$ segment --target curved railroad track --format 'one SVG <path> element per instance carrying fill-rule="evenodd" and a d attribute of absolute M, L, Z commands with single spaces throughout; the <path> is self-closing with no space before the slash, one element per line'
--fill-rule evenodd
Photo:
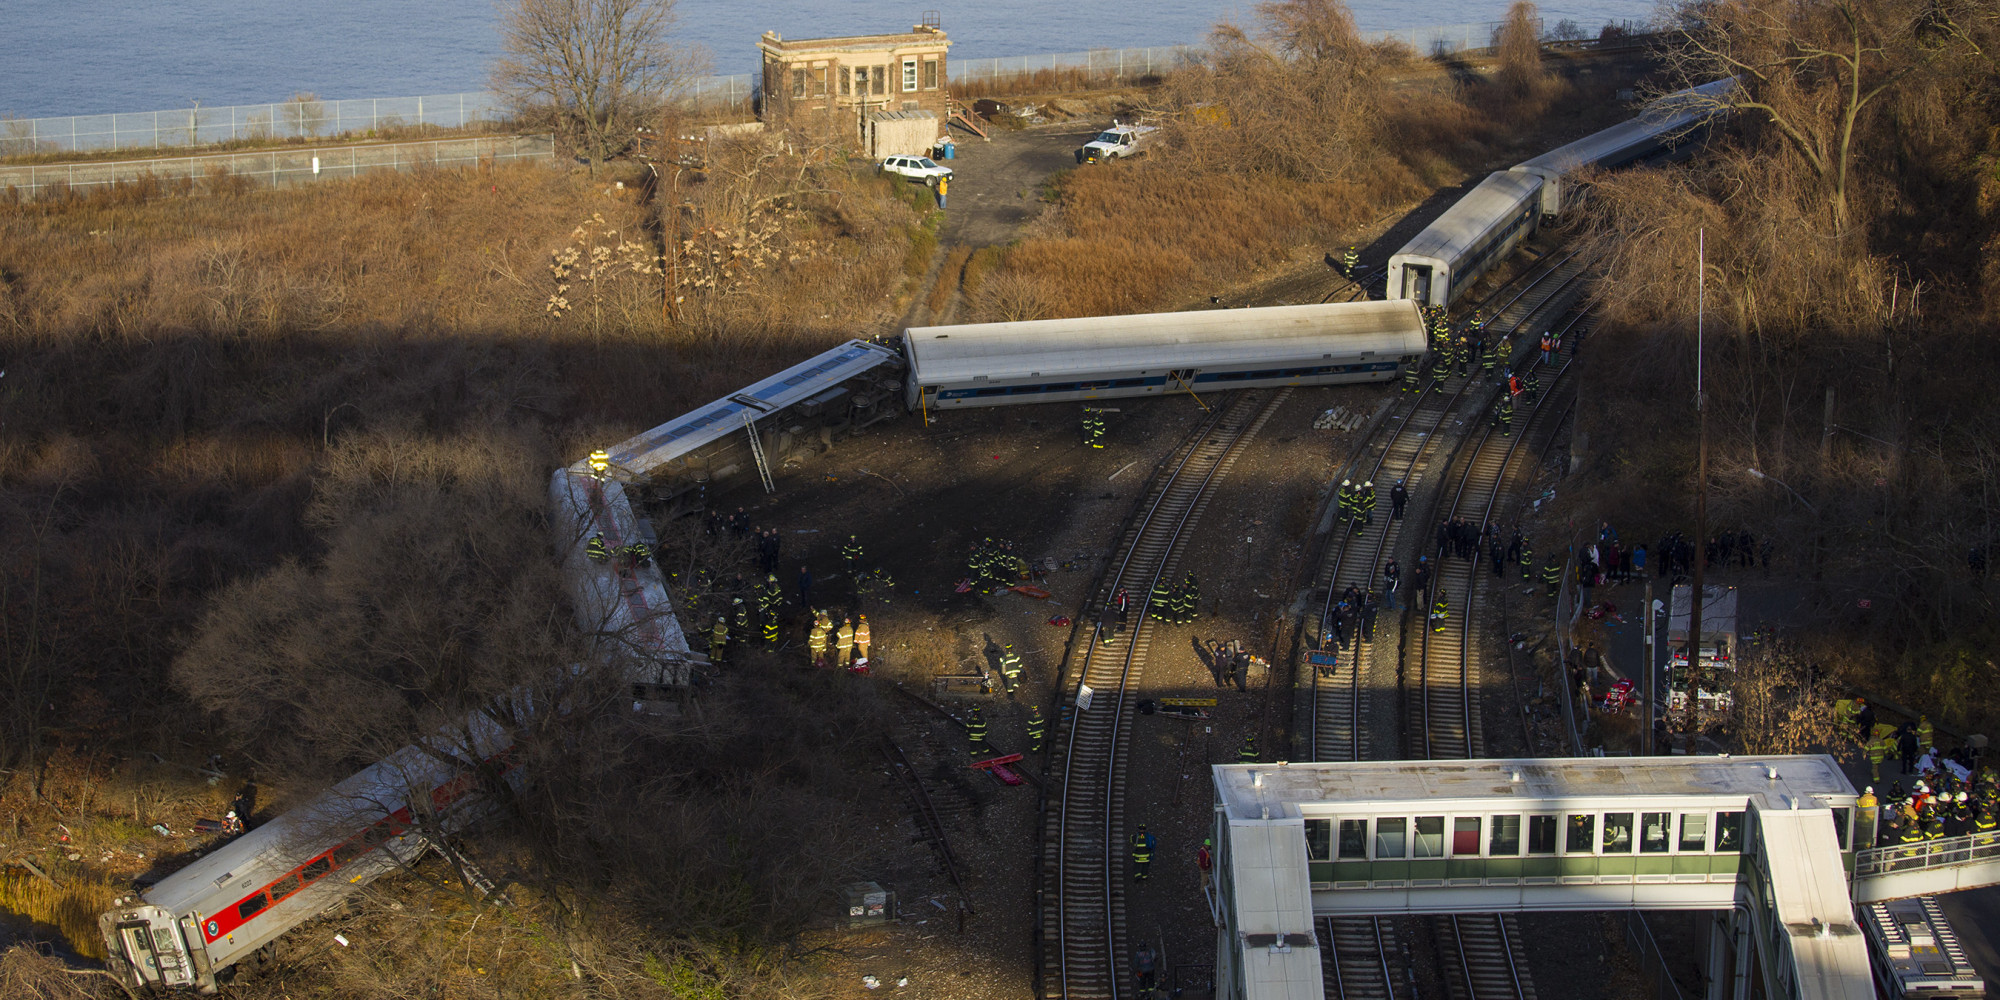
<path fill-rule="evenodd" d="M 1399 478 L 1413 495 L 1422 488 L 1436 441 L 1481 415 L 1472 405 L 1484 398 L 1482 373 L 1427 380 L 1390 420 L 1388 435 L 1378 444 L 1371 442 L 1350 464 L 1344 478 L 1378 483 L 1377 493 L 1386 499 L 1387 485 Z M 1339 656 L 1342 664 L 1331 677 L 1314 672 L 1311 716 L 1313 760 L 1365 760 L 1371 689 L 1362 683 L 1374 646 L 1356 634 Z M 1384 918 L 1352 917 L 1323 919 L 1318 926 L 1330 997 L 1394 998 L 1396 936 Z M 1515 358 L 1535 349 L 1521 334 L 1535 335 L 1534 321 L 1559 317 L 1567 310 L 1559 299 L 1588 268 L 1588 260 L 1573 252 L 1551 253 L 1477 304 L 1479 311 L 1493 310 L 1486 330 L 1516 337 Z M 1384 555 L 1400 549 L 1402 524 L 1384 510 L 1357 531 L 1336 523 L 1340 538 L 1329 542 L 1313 584 L 1324 595 L 1314 635 L 1325 634 L 1335 603 L 1350 585 L 1365 594 L 1375 586 Z M 1509 940 L 1502 923 L 1482 917 L 1468 919 L 1490 923 L 1501 942 Z M 1460 965 L 1485 967 L 1487 963 L 1460 950 Z M 1416 605 L 1418 626 L 1425 627 L 1426 606 Z M 1552 379 L 1543 402 L 1556 398 L 1558 387 Z M 1524 975 L 1517 977 L 1521 989 L 1533 995 Z M 1453 942 L 1468 939 L 1453 933 Z"/>
<path fill-rule="evenodd" d="M 1057 784 L 1045 812 L 1040 888 L 1042 967 L 1046 997 L 1073 1000 L 1116 1000 L 1127 987 L 1119 972 L 1126 967 L 1124 849 L 1126 835 L 1123 763 L 1138 691 L 1154 632 L 1148 599 L 1156 581 L 1171 580 L 1186 539 L 1213 495 L 1213 489 L 1291 389 L 1241 391 L 1220 405 L 1185 444 L 1120 540 L 1115 571 L 1108 574 L 1093 604 L 1100 612 L 1122 587 L 1132 596 L 1131 628 L 1122 641 L 1106 645 L 1093 629 L 1080 652 L 1079 687 L 1067 693 L 1056 745 L 1062 759 L 1050 762 Z"/>

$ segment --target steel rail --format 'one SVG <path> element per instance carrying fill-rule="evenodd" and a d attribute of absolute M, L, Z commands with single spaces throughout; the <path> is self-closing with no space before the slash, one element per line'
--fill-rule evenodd
<path fill-rule="evenodd" d="M 1061 800 L 1058 810 L 1055 867 L 1057 969 L 1063 998 L 1101 995 L 1117 1000 L 1120 982 L 1115 959 L 1122 930 L 1118 909 L 1118 882 L 1113 877 L 1114 838 L 1120 806 L 1118 768 L 1128 723 L 1127 694 L 1139 681 L 1151 618 L 1150 594 L 1172 567 L 1187 529 L 1205 508 L 1214 483 L 1232 465 L 1246 443 L 1289 394 L 1289 389 L 1244 392 L 1206 421 L 1171 474 L 1162 483 L 1143 517 L 1128 530 L 1130 538 L 1118 570 L 1100 594 L 1115 594 L 1122 585 L 1142 585 L 1140 610 L 1115 668 L 1102 669 L 1100 632 L 1094 629 L 1086 646 L 1075 699 L 1092 679 L 1115 673 L 1115 684 L 1101 689 L 1114 699 L 1108 719 L 1101 736 L 1086 733 L 1082 709 L 1069 712 Z M 1071 876 L 1087 879 L 1101 872 L 1103 941 L 1092 967 L 1103 969 L 1098 994 L 1085 987 L 1082 969 L 1073 970 Z M 1091 867 L 1100 872 L 1072 872 L 1070 831 L 1072 807 L 1087 808 L 1073 795 L 1082 778 L 1101 765 L 1103 772 L 1100 852 Z M 1207 468 L 1196 483 L 1187 474 L 1199 455 Z"/>

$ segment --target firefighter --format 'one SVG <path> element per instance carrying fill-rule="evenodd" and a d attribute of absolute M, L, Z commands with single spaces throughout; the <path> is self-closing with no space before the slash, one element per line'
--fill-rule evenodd
<path fill-rule="evenodd" d="M 621 550 L 621 554 L 630 560 L 631 565 L 637 568 L 644 568 L 651 565 L 651 549 L 644 541 L 638 541 L 626 546 Z"/>
<path fill-rule="evenodd" d="M 1882 763 L 1894 749 L 1893 737 L 1886 734 L 1874 734 L 1867 744 L 1866 751 L 1871 770 L 1872 781 L 1881 781 L 1880 769 Z"/>
<path fill-rule="evenodd" d="M 733 598 L 733 625 L 736 633 L 746 641 L 750 638 L 751 631 L 751 624 L 749 616 L 749 610 L 741 597 Z"/>
<path fill-rule="evenodd" d="M 1030 752 L 1040 752 L 1042 748 L 1046 729 L 1046 722 L 1041 714 L 1038 706 L 1031 706 L 1029 719 L 1027 723 L 1027 732 Z"/>
<path fill-rule="evenodd" d="M 1254 733 L 1245 736 L 1242 744 L 1238 750 L 1237 763 L 1255 763 L 1260 759 L 1255 743 Z"/>
<path fill-rule="evenodd" d="M 1525 377 L 1522 393 L 1524 402 L 1531 405 L 1536 403 L 1540 386 L 1540 381 L 1537 368 L 1530 367 Z"/>
<path fill-rule="evenodd" d="M 810 667 L 820 668 L 827 666 L 826 657 L 832 625 L 827 612 L 820 611 L 816 613 L 809 632 L 808 646 Z"/>
<path fill-rule="evenodd" d="M 835 652 L 835 657 L 832 665 L 836 668 L 842 668 L 847 666 L 850 660 L 855 641 L 855 630 L 853 621 L 843 621 L 836 631 Z"/>
<path fill-rule="evenodd" d="M 1458 339 L 1454 352 L 1457 374 L 1462 377 L 1469 376 L 1475 358 L 1473 341 L 1471 337 L 1462 334 Z"/>
<path fill-rule="evenodd" d="M 1511 436 L 1511 427 L 1514 415 L 1514 405 L 1511 396 L 1503 394 L 1499 402 L 1496 413 L 1497 420 L 1503 437 Z"/>
<path fill-rule="evenodd" d="M 724 662 L 729 638 L 729 631 L 727 619 L 724 615 L 718 614 L 710 633 L 709 657 L 712 664 L 720 665 Z"/>
<path fill-rule="evenodd" d="M 782 603 L 782 591 L 774 573 L 768 573 L 766 580 L 759 587 L 757 593 L 758 609 L 760 614 L 774 617 Z"/>
<path fill-rule="evenodd" d="M 602 563 L 608 561 L 610 554 L 602 533 L 594 533 L 586 544 L 586 555 L 592 561 Z"/>
<path fill-rule="evenodd" d="M 869 625 L 865 614 L 858 614 L 853 634 L 854 648 L 854 655 L 851 668 L 864 670 L 868 668 L 871 637 Z"/>
<path fill-rule="evenodd" d="M 775 650 L 780 642 L 780 631 L 781 625 L 778 615 L 774 613 L 762 613 L 761 619 L 763 638 L 767 648 Z"/>
<path fill-rule="evenodd" d="M 983 753 L 986 749 L 985 743 L 988 725 L 984 718 L 981 709 L 975 707 L 971 711 L 969 720 L 966 724 L 967 734 L 971 754 L 976 755 Z"/>
<path fill-rule="evenodd" d="M 1338 517 L 1341 522 L 1346 522 L 1352 519 L 1355 508 L 1355 492 L 1350 480 L 1344 479 L 1338 489 Z"/>
<path fill-rule="evenodd" d="M 1918 756 L 1922 756 L 1931 752 L 1934 745 L 1934 727 L 1926 714 L 1921 714 L 1916 729 L 1916 735 L 1918 746 Z"/>
<path fill-rule="evenodd" d="M 1481 362 L 1482 374 L 1490 377 L 1497 368 L 1502 357 L 1506 356 L 1512 350 L 1506 337 L 1502 337 L 1488 343 L 1487 349 Z"/>
<path fill-rule="evenodd" d="M 1150 613 L 1152 617 L 1164 620 L 1168 619 L 1173 596 L 1170 586 L 1163 576 L 1154 583 L 1150 600 Z"/>
<path fill-rule="evenodd" d="M 597 479 L 602 480 L 608 477 L 610 468 L 610 457 L 606 449 L 595 449 L 589 455 L 589 468 L 592 476 Z"/>
<path fill-rule="evenodd" d="M 855 535 L 850 534 L 848 541 L 841 547 L 840 552 L 850 576 L 859 572 L 859 564 L 863 555 L 863 549 Z"/>
<path fill-rule="evenodd" d="M 1022 666 L 1021 658 L 1014 650 L 1014 646 L 1010 643 L 1003 646 L 999 659 L 999 670 L 1002 675 L 1004 688 L 1010 695 L 1018 687 Z"/>
<path fill-rule="evenodd" d="M 1085 408 L 1082 417 L 1082 431 L 1084 443 L 1092 448 L 1103 449 L 1104 422 L 1100 411 L 1095 408 Z"/>
<path fill-rule="evenodd" d="M 1372 481 L 1367 481 L 1361 488 L 1358 505 L 1363 525 L 1372 525 L 1373 517 L 1377 503 L 1377 497 Z"/>
<path fill-rule="evenodd" d="M 1546 586 L 1546 597 L 1555 598 L 1560 590 L 1562 579 L 1562 569 L 1555 554 L 1551 553 L 1544 565 L 1542 571 L 1542 579 Z"/>
<path fill-rule="evenodd" d="M 1434 622 L 1433 631 L 1441 632 L 1446 629 L 1449 616 L 1448 595 L 1443 589 L 1439 587 L 1429 619 Z"/>
<path fill-rule="evenodd" d="M 1135 880 L 1143 880 L 1149 877 L 1149 867 L 1156 844 L 1156 838 L 1148 832 L 1145 824 L 1140 824 L 1130 839 L 1131 855 Z"/>
<path fill-rule="evenodd" d="M 1423 366 L 1423 362 L 1419 360 L 1405 364 L 1402 369 L 1401 386 L 1401 392 L 1411 392 L 1416 391 L 1421 383 L 1421 374 L 1420 370 Z"/>
<path fill-rule="evenodd" d="M 1533 558 L 1531 538 L 1522 534 L 1517 560 L 1520 566 L 1520 573 L 1522 581 L 1531 581 Z"/>
<path fill-rule="evenodd" d="M 1342 259 L 1344 272 L 1351 280 L 1355 277 L 1358 264 L 1358 252 L 1356 247 L 1350 245 L 1344 253 Z"/>
<path fill-rule="evenodd" d="M 1190 570 L 1186 575 L 1182 584 L 1184 625 L 1190 623 L 1198 618 L 1198 608 L 1200 600 L 1200 594 L 1199 587 L 1194 574 Z"/>

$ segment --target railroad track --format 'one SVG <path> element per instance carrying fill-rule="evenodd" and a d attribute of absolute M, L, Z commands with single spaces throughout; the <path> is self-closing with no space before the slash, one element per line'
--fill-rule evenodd
<path fill-rule="evenodd" d="M 1044 814 L 1043 851 L 1039 891 L 1041 957 L 1045 996 L 1070 1000 L 1116 1000 L 1127 986 L 1120 973 L 1127 965 L 1124 859 L 1127 829 L 1122 768 L 1140 683 L 1155 632 L 1148 599 L 1155 582 L 1173 579 L 1182 547 L 1213 496 L 1213 490 L 1291 389 L 1241 391 L 1222 403 L 1189 439 L 1120 539 L 1115 572 L 1108 573 L 1095 600 L 1098 615 L 1122 587 L 1133 597 L 1132 627 L 1121 641 L 1107 645 L 1093 629 L 1081 651 L 1078 688 L 1068 693 L 1050 772 L 1059 779 Z"/>
<path fill-rule="evenodd" d="M 882 748 L 894 774 L 909 796 L 919 832 L 929 844 L 959 896 L 961 914 L 968 915 L 975 912 L 958 873 L 958 862 L 945 832 L 943 817 L 902 748 L 892 739 L 884 736 Z"/>
<path fill-rule="evenodd" d="M 1390 420 L 1387 439 L 1369 446 L 1351 462 L 1343 478 L 1376 482 L 1379 497 L 1399 478 L 1413 495 L 1423 487 L 1438 441 L 1482 413 L 1468 405 L 1484 398 L 1482 374 L 1427 380 Z M 1362 760 L 1367 754 L 1367 720 L 1373 718 L 1372 689 L 1362 684 L 1374 645 L 1352 634 L 1332 677 L 1314 674 L 1311 751 L 1315 760 Z M 1382 918 L 1358 917 L 1323 920 L 1318 928 L 1330 997 L 1394 997 L 1394 926 Z M 1476 305 L 1482 312 L 1491 309 L 1488 332 L 1515 336 L 1517 353 L 1526 346 L 1521 332 L 1539 333 L 1532 324 L 1561 315 L 1564 295 L 1587 269 L 1589 261 L 1573 252 L 1552 253 Z M 1337 523 L 1313 583 L 1324 594 L 1316 634 L 1324 634 L 1335 604 L 1350 586 L 1365 594 L 1379 584 L 1378 573 L 1385 555 L 1400 549 L 1403 523 L 1390 517 L 1386 509 L 1357 531 Z M 1468 716 L 1470 699 L 1460 696 L 1462 728 L 1470 733 L 1477 716 Z M 1543 401 L 1555 398 L 1559 387 L 1551 382 Z M 1417 606 L 1417 621 L 1422 625 L 1426 607 Z M 1460 959 L 1484 967 L 1484 959 Z"/>
<path fill-rule="evenodd" d="M 1447 984 L 1454 996 L 1476 1000 L 1535 1000 L 1536 995 L 1532 983 L 1519 962 L 1521 934 L 1514 914 L 1478 914 L 1435 918 L 1440 938 L 1449 937 L 1457 962 L 1447 962 L 1442 970 Z"/>
<path fill-rule="evenodd" d="M 1436 759 L 1476 757 L 1484 748 L 1478 684 L 1483 659 L 1475 654 L 1476 626 L 1493 607 L 1499 589 L 1516 582 L 1514 567 L 1503 564 L 1501 576 L 1493 575 L 1489 559 L 1476 552 L 1452 578 L 1460 602 L 1442 622 L 1421 618 L 1417 683 L 1422 695 L 1413 701 L 1410 733 L 1419 734 L 1424 758 Z M 1521 935 L 1513 914 L 1475 914 L 1432 918 L 1433 935 L 1446 958 L 1442 964 L 1449 989 L 1463 1000 L 1534 1000 L 1534 987 L 1519 959 Z M 1496 509 L 1526 462 L 1520 444 L 1539 437 L 1542 450 L 1571 411 L 1571 365 L 1564 364 L 1514 435 L 1502 435 L 1488 426 L 1460 467 L 1456 489 L 1445 516 L 1462 516 L 1477 524 L 1493 523 Z M 1449 587 L 1443 555 L 1439 559 L 1437 588 Z M 1567 324 L 1573 328 L 1580 317 L 1570 316 Z"/>
<path fill-rule="evenodd" d="M 1326 994 L 1332 1000 L 1394 1000 L 1395 966 L 1400 955 L 1393 936 L 1382 917 L 1329 917 L 1318 920 L 1318 935 Z"/>

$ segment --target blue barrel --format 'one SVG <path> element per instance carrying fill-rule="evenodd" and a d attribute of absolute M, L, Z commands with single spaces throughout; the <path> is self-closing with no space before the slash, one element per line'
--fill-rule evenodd
<path fill-rule="evenodd" d="M 955 159 L 955 144 L 951 143 L 943 143 L 940 147 L 942 159 L 947 160 Z"/>

